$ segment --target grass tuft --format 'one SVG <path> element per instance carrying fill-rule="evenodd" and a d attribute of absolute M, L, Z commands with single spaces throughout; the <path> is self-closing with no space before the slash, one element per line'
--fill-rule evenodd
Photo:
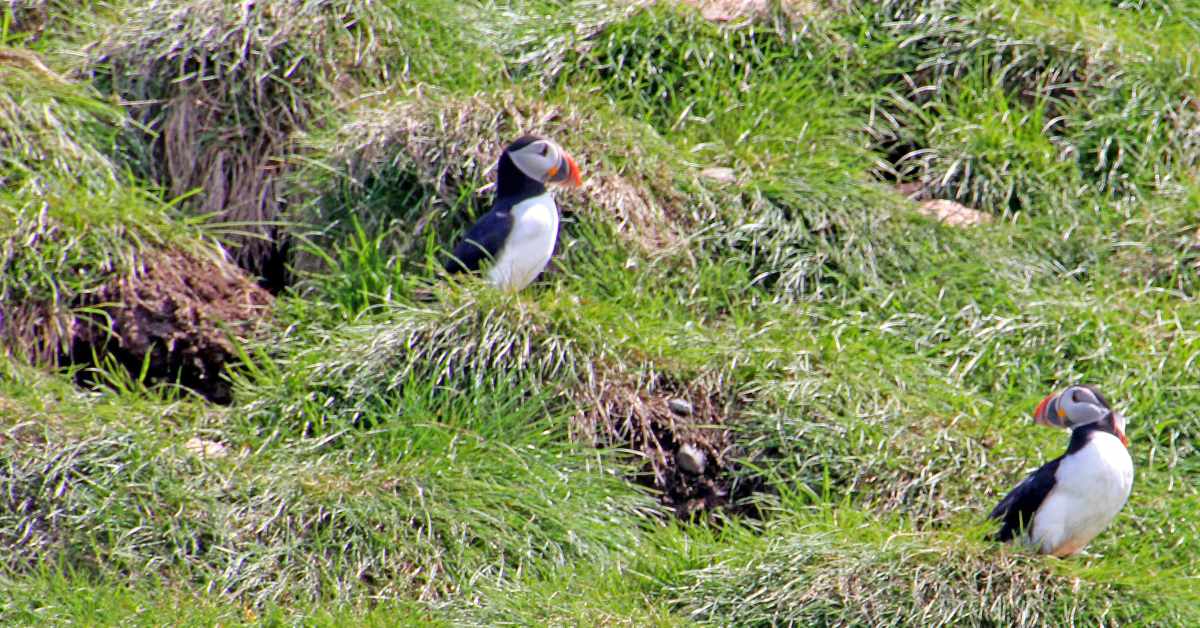
<path fill-rule="evenodd" d="M 1153 607 L 1162 589 L 1134 588 L 1079 580 L 1046 564 L 1047 559 L 1004 553 L 998 556 L 986 552 L 966 539 L 946 536 L 890 533 L 869 523 L 858 526 L 855 541 L 845 542 L 842 535 L 813 530 L 784 534 L 749 555 L 724 557 L 712 566 L 689 573 L 690 582 L 673 590 L 676 602 L 686 608 L 690 617 L 705 622 L 731 622 L 739 625 L 796 624 L 946 625 L 1002 622 L 1022 627 L 1076 621 L 1106 625 L 1131 621 L 1186 623 L 1196 610 L 1180 613 L 1173 607 Z M 1125 615 L 1122 600 L 1140 599 L 1147 614 Z"/>

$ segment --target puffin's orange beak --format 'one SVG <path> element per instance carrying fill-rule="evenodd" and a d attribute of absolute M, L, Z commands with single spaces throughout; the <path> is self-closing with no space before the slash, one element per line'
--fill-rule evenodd
<path fill-rule="evenodd" d="M 563 152 L 560 164 L 551 169 L 548 174 L 547 181 L 575 187 L 579 187 L 582 183 L 580 170 L 574 159 L 569 155 Z"/>
<path fill-rule="evenodd" d="M 1128 448 L 1130 444 L 1130 440 L 1125 433 L 1123 427 L 1124 421 L 1124 417 L 1118 414 L 1116 414 L 1113 421 L 1114 432 L 1126 448 Z M 1120 421 L 1116 421 L 1116 417 L 1121 417 Z"/>
<path fill-rule="evenodd" d="M 582 181 L 580 169 L 574 159 L 569 155 L 564 155 L 564 158 L 568 167 L 569 173 L 569 182 L 571 186 L 578 187 L 582 185 Z"/>
<path fill-rule="evenodd" d="M 1049 427 L 1058 428 L 1064 427 L 1061 417 L 1056 414 L 1058 404 L 1051 404 L 1057 397 L 1059 393 L 1051 393 L 1040 402 L 1033 413 L 1035 423 Z"/>

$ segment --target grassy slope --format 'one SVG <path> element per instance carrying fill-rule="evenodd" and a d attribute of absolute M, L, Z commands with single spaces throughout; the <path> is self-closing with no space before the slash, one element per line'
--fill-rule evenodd
<path fill-rule="evenodd" d="M 0 617 L 14 623 L 195 623 L 307 620 L 328 625 L 407 622 L 673 625 L 691 623 L 1140 623 L 1193 624 L 1200 619 L 1200 536 L 1196 487 L 1200 392 L 1192 376 L 1200 343 L 1192 237 L 1200 191 L 1195 181 L 1194 10 L 1162 2 L 1148 17 L 1104 3 L 960 3 L 938 12 L 917 2 L 818 14 L 794 28 L 780 23 L 721 30 L 688 9 L 623 10 L 592 2 L 443 3 L 425 0 L 405 15 L 438 43 L 439 63 L 409 63 L 403 81 L 350 106 L 331 98 L 304 162 L 329 175 L 302 182 L 315 198 L 306 215 L 335 223 L 310 239 L 333 264 L 305 278 L 278 309 L 278 335 L 248 351 L 235 406 L 215 409 L 148 389 L 115 373 L 105 394 L 80 393 L 62 379 L 9 364 L 0 375 L 6 508 L 0 539 L 9 548 Z M 409 295 L 434 272 L 426 256 L 487 203 L 466 190 L 441 199 L 431 174 L 400 159 L 394 171 L 342 181 L 340 151 L 357 137 L 341 123 L 412 102 L 419 127 L 456 142 L 495 111 L 529 111 L 540 100 L 565 113 L 548 125 L 591 175 L 622 176 L 671 211 L 652 216 L 668 235 L 651 247 L 616 222 L 600 191 L 570 194 L 562 269 L 512 300 L 469 282 L 437 287 L 438 302 L 416 304 Z M 659 516 L 650 496 L 620 479 L 623 458 L 572 444 L 567 434 L 591 381 L 614 372 L 641 382 L 658 372 L 682 383 L 716 378 L 747 402 L 735 423 L 745 449 L 774 488 L 763 521 L 687 526 Z M 1137 479 L 1130 505 L 1083 557 L 1063 561 L 1033 557 L 985 542 L 981 516 L 1020 475 L 1062 450 L 1064 436 L 1029 425 L 1028 411 L 1050 389 L 1078 379 L 1099 384 L 1129 417 Z M 875 176 L 919 180 L 938 198 L 957 197 L 1002 219 L 962 232 L 923 219 Z M 62 67 L 92 28 L 73 24 L 35 44 Z M 230 456 L 203 460 L 183 445 L 196 436 L 226 444 Z M 419 215 L 432 215 L 437 228 L 413 238 L 404 227 Z M 724 185 L 699 174 L 711 167 L 731 168 L 738 182 Z M 482 119 L 457 127 L 436 118 L 446 108 Z M 485 166 L 466 164 L 452 181 L 478 182 Z"/>

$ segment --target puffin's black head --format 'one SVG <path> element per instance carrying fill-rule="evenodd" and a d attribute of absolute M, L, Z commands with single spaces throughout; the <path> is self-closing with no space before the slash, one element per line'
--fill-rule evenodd
<path fill-rule="evenodd" d="M 544 192 L 547 183 L 557 183 L 578 187 L 581 183 L 580 170 L 572 157 L 553 141 L 532 135 L 526 135 L 511 143 L 503 152 L 498 162 L 497 197 L 519 196 L 535 196 Z"/>
<path fill-rule="evenodd" d="M 1057 394 L 1053 393 L 1042 400 L 1034 412 L 1035 423 L 1047 426 L 1072 429 L 1090 425 L 1116 435 L 1127 447 L 1129 442 L 1124 432 L 1125 418 L 1113 409 L 1103 394 L 1092 385 L 1074 385 Z"/>

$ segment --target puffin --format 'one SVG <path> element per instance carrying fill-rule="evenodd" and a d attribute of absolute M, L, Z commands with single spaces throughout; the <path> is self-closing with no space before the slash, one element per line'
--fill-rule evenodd
<path fill-rule="evenodd" d="M 550 184 L 559 184 L 574 187 L 581 186 L 580 170 L 574 159 L 554 141 L 534 135 L 524 135 L 507 146 L 498 159 L 495 199 L 492 209 L 476 222 L 452 251 L 452 256 L 444 265 L 449 274 L 478 271 L 485 262 L 491 262 L 486 275 L 490 284 L 506 292 L 516 292 L 529 285 L 546 267 L 554 251 L 559 229 L 559 213 Z"/>
<path fill-rule="evenodd" d="M 1063 558 L 1078 553 L 1111 522 L 1126 503 L 1131 491 L 1134 473 L 1125 432 L 1125 418 L 1113 409 L 1103 394 L 1091 385 L 1073 385 L 1057 394 L 1051 393 L 1041 401 L 1034 412 L 1035 422 L 1045 426 L 1071 429 L 1067 451 L 1030 474 L 1000 501 L 988 517 L 1003 524 L 994 539 L 1004 542 L 1015 539 L 1036 548 L 1041 553 Z"/>

